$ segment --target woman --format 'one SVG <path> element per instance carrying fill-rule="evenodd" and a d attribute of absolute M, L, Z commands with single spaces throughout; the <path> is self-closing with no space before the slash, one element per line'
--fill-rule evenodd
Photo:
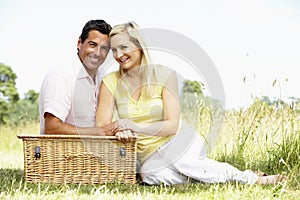
<path fill-rule="evenodd" d="M 114 58 L 120 65 L 119 71 L 110 73 L 104 78 L 100 88 L 99 103 L 96 116 L 96 125 L 102 127 L 110 124 L 113 131 L 105 133 L 108 135 L 116 135 L 120 140 L 127 141 L 136 134 L 138 135 L 138 145 L 137 149 L 138 161 L 141 165 L 138 168 L 142 181 L 148 184 L 158 184 L 163 183 L 167 185 L 185 183 L 189 181 L 198 181 L 210 183 L 214 183 L 232 181 L 251 184 L 257 183 L 266 184 L 278 182 L 278 176 L 274 175 L 260 177 L 250 170 L 241 171 L 232 166 L 227 163 L 223 163 L 207 158 L 205 152 L 205 146 L 203 141 L 197 133 L 191 128 L 180 122 L 180 105 L 178 96 L 177 79 L 175 72 L 165 67 L 152 64 L 149 54 L 139 27 L 133 21 L 115 26 L 109 34 L 111 48 Z M 114 107 L 116 108 L 120 119 L 112 123 L 113 119 Z"/>

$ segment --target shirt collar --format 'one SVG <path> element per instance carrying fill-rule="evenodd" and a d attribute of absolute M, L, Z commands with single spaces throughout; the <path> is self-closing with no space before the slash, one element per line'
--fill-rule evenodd
<path fill-rule="evenodd" d="M 75 54 L 75 56 L 73 66 L 75 71 L 77 75 L 77 79 L 81 79 L 88 78 L 90 77 L 82 63 L 77 54 Z M 105 73 L 103 69 L 101 68 L 101 64 L 96 73 L 96 84 L 97 84 L 102 80 L 100 80 L 104 73 Z"/>

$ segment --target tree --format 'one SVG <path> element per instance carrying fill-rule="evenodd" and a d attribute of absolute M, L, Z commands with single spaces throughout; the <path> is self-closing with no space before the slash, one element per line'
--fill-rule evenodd
<path fill-rule="evenodd" d="M 38 101 L 39 93 L 38 93 L 33 90 L 28 90 L 24 95 L 24 99 L 19 100 L 17 103 L 15 103 L 8 116 L 9 120 L 6 124 L 12 126 L 16 126 L 28 123 L 29 122 L 35 121 L 35 122 L 39 120 L 39 116 Z"/>
<path fill-rule="evenodd" d="M 0 63 L 0 93 L 1 99 L 9 101 L 13 103 L 14 103 L 19 100 L 19 95 L 16 87 L 16 83 L 15 81 L 17 77 L 15 73 L 12 71 L 11 67 Z"/>
<path fill-rule="evenodd" d="M 259 99 L 264 102 L 268 105 L 272 105 L 272 103 L 268 96 L 263 96 Z"/>
<path fill-rule="evenodd" d="M 195 93 L 199 95 L 202 95 L 203 93 L 203 85 L 204 87 L 203 83 L 196 81 L 186 80 L 185 79 L 184 84 L 182 89 L 183 93 Z"/>
<path fill-rule="evenodd" d="M 31 100 L 25 99 L 20 100 L 14 104 L 9 113 L 7 119 L 6 124 L 10 126 L 16 126 L 23 125 L 29 122 L 37 122 L 39 119 L 39 112 L 38 108 L 37 99 L 33 102 Z"/>
<path fill-rule="evenodd" d="M 19 100 L 19 95 L 15 86 L 16 85 L 15 81 L 17 77 L 15 73 L 12 71 L 11 67 L 0 63 L 0 124 L 3 124 L 11 126 L 16 126 L 27 123 L 33 121 L 39 121 L 38 100 L 39 94 L 33 90 L 28 90 L 28 92 L 24 94 L 24 99 Z"/>
<path fill-rule="evenodd" d="M 38 93 L 33 90 L 28 90 L 28 92 L 23 95 L 25 96 L 24 99 L 29 101 L 33 104 L 37 103 L 37 101 L 39 97 L 39 93 Z"/>
<path fill-rule="evenodd" d="M 12 71 L 11 67 L 0 63 L 0 124 L 5 124 L 8 119 L 7 118 L 9 114 L 9 111 L 14 103 L 15 103 L 19 100 L 19 96 L 16 86 L 15 88 L 16 83 L 15 81 L 17 77 L 15 73 Z"/>

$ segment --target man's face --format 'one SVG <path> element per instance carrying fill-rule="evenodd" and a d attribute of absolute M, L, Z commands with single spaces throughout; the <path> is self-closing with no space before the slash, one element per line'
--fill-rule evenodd
<path fill-rule="evenodd" d="M 93 77 L 97 71 L 99 67 L 104 61 L 105 60 L 110 48 L 109 49 L 108 39 L 108 35 L 103 34 L 98 31 L 94 30 L 93 30 L 89 32 L 88 37 L 82 44 L 82 42 L 80 38 L 78 41 L 77 48 L 79 49 L 78 54 L 82 62 L 88 73 L 91 77 Z"/>

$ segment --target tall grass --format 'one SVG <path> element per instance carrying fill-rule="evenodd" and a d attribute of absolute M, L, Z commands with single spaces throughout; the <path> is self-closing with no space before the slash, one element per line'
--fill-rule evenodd
<path fill-rule="evenodd" d="M 274 105 L 269 105 L 259 99 L 255 99 L 253 103 L 248 109 L 230 110 L 225 112 L 223 122 L 218 137 L 217 143 L 209 153 L 210 157 L 220 161 L 225 161 L 235 166 L 240 169 L 250 169 L 256 171 L 263 171 L 268 174 L 275 174 L 279 173 L 286 174 L 289 178 L 290 182 L 290 186 L 295 188 L 299 187 L 300 178 L 299 174 L 300 162 L 300 111 L 284 103 L 278 107 Z M 183 117 L 192 124 L 196 121 L 196 128 L 205 139 L 213 123 L 211 121 L 213 120 L 211 110 L 206 108 L 211 107 L 211 103 L 199 96 L 195 97 L 193 101 L 198 101 L 198 105 L 201 105 L 202 112 L 200 116 L 197 109 L 187 109 L 191 101 L 183 105 Z"/>
<path fill-rule="evenodd" d="M 19 126 L 15 127 L 4 126 L 0 126 L 0 156 L 1 160 L 0 164 L 0 168 L 16 168 L 23 167 L 23 153 L 22 155 L 23 148 L 22 141 L 18 139 L 17 139 L 16 135 L 19 134 L 38 134 L 39 132 L 39 124 L 37 123 L 32 122 L 32 123 Z"/>
<path fill-rule="evenodd" d="M 216 144 L 209 152 L 210 157 L 220 161 L 225 161 L 241 169 L 260 170 L 270 174 L 277 173 L 285 173 L 288 177 L 288 181 L 282 184 L 266 186 L 256 185 L 244 185 L 236 183 L 218 184 L 185 184 L 167 187 L 162 185 L 158 186 L 111 184 L 82 185 L 78 184 L 52 184 L 48 183 L 40 184 L 24 183 L 23 178 L 23 152 L 22 141 L 15 136 L 22 133 L 29 134 L 39 134 L 39 123 L 33 123 L 16 127 L 0 127 L 0 199 L 173 199 L 256 199 L 296 199 L 300 196 L 299 185 L 300 127 L 300 112 L 288 106 L 274 107 L 257 100 L 246 110 L 231 110 L 227 111 L 217 110 L 212 111 L 210 102 L 205 99 L 196 97 L 193 99 L 183 99 L 182 115 L 184 119 L 194 125 L 202 136 L 206 138 L 214 119 L 224 116 L 222 123 L 220 123 L 218 139 Z"/>

